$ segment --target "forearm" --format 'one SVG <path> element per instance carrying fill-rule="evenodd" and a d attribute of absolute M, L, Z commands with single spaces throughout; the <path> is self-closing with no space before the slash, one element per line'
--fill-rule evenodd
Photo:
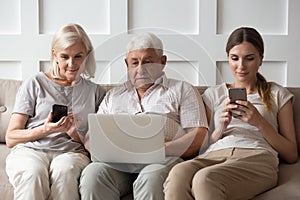
<path fill-rule="evenodd" d="M 208 138 L 207 129 L 205 128 L 200 128 L 200 132 L 198 129 L 194 129 L 190 131 L 181 137 L 174 140 L 165 143 L 166 151 L 166 155 L 171 156 L 179 156 L 183 158 L 189 158 L 194 156 L 198 154 L 201 148 L 206 148 L 208 144 Z"/>
<path fill-rule="evenodd" d="M 73 131 L 71 131 L 73 132 L 68 135 L 76 142 L 81 143 L 83 144 L 84 142 L 84 137 L 80 135 L 76 129 Z"/>
<path fill-rule="evenodd" d="M 264 119 L 260 121 L 258 127 L 264 137 L 273 148 L 278 152 L 280 157 L 286 161 L 290 163 L 292 163 L 296 160 L 298 156 L 297 147 L 296 141 L 291 141 L 284 137 L 280 134 Z"/>
<path fill-rule="evenodd" d="M 11 148 L 18 144 L 23 143 L 34 141 L 35 141 L 47 135 L 48 135 L 48 131 L 43 127 L 45 126 L 41 126 L 31 129 L 22 129 L 12 130 L 8 130 L 6 134 L 6 143 L 9 148 Z"/>
<path fill-rule="evenodd" d="M 222 128 L 216 128 L 211 135 L 209 140 L 209 144 L 212 144 L 219 140 L 222 136 L 224 131 Z"/>

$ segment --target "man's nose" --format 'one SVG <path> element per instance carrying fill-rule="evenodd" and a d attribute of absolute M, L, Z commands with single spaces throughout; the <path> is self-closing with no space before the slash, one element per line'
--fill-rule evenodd
<path fill-rule="evenodd" d="M 145 64 L 139 64 L 139 66 L 137 68 L 137 72 L 140 73 L 144 73 L 144 72 L 146 68 Z"/>

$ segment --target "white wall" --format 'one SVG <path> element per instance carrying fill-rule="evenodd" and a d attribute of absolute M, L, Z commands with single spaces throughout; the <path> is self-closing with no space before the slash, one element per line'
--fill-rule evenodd
<path fill-rule="evenodd" d="M 299 37 L 300 31 L 300 0 L 294 0 L 145 0 L 32 0 L 0 0 L 0 78 L 23 80 L 40 71 L 47 71 L 50 57 L 50 45 L 53 34 L 60 26 L 71 22 L 81 24 L 89 34 L 96 50 L 96 57 L 98 66 L 97 75 L 94 81 L 104 83 L 119 83 L 126 80 L 126 69 L 123 62 L 126 44 L 133 35 L 142 31 L 151 31 L 157 33 L 163 41 L 168 59 L 166 72 L 169 77 L 185 80 L 195 85 L 213 85 L 226 81 L 232 81 L 232 77 L 226 60 L 225 45 L 228 36 L 233 29 L 242 26 L 252 26 L 261 32 L 265 41 L 265 59 L 261 70 L 268 80 L 275 81 L 285 86 L 300 86 L 300 69 L 298 63 L 300 52 L 300 41 Z"/>

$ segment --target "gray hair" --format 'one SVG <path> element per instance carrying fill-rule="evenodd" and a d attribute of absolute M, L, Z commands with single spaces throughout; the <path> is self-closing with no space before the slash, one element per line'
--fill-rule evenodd
<path fill-rule="evenodd" d="M 60 28 L 56 33 L 53 38 L 52 43 L 52 48 L 56 51 L 61 51 L 71 46 L 77 42 L 81 41 L 84 45 L 85 49 L 88 54 L 85 61 L 85 71 L 82 73 L 88 78 L 93 78 L 95 73 L 96 67 L 96 63 L 94 55 L 94 49 L 90 40 L 87 34 L 81 26 L 77 24 L 69 24 Z M 51 55 L 50 66 L 50 72 L 52 73 L 53 77 L 58 78 L 60 77 L 59 72 L 59 68 L 53 55 L 52 53 Z"/>
<path fill-rule="evenodd" d="M 152 48 L 155 49 L 156 52 L 158 56 L 163 56 L 163 43 L 155 34 L 147 32 L 138 35 L 132 38 L 130 42 L 128 44 L 126 50 L 126 57 L 127 57 L 129 52 L 135 50 Z"/>

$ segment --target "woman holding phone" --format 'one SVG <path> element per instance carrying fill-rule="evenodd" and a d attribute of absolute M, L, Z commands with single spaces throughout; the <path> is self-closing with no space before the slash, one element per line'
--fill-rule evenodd
<path fill-rule="evenodd" d="M 61 27 L 54 36 L 52 43 L 51 51 L 50 72 L 40 72 L 32 77 L 23 82 L 17 94 L 15 105 L 7 131 L 6 136 L 6 145 L 12 149 L 6 160 L 6 171 L 9 177 L 10 182 L 14 188 L 14 199 L 79 199 L 78 186 L 78 179 L 83 168 L 90 162 L 87 151 L 84 150 L 83 139 L 88 129 L 87 120 L 88 113 L 95 113 L 105 94 L 105 89 L 87 79 L 94 76 L 95 69 L 96 65 L 93 53 L 93 47 L 87 35 L 81 26 L 74 24 L 71 24 Z M 63 107 L 65 113 L 59 113 Z M 66 108 L 69 111 L 66 116 L 62 116 L 66 114 Z M 57 104 L 62 106 L 52 106 Z M 56 116 L 58 121 L 55 120 Z"/>
<path fill-rule="evenodd" d="M 254 28 L 242 27 L 233 31 L 228 40 L 226 50 L 230 68 L 235 79 L 235 83 L 224 83 L 220 85 L 208 88 L 202 96 L 205 103 L 210 124 L 210 145 L 204 153 L 193 159 L 176 165 L 171 171 L 165 183 L 165 200 L 183 199 L 187 200 L 198 199 L 212 200 L 233 199 L 248 199 L 275 186 L 277 182 L 278 162 L 278 156 L 289 163 L 294 163 L 297 159 L 297 148 L 292 107 L 293 96 L 287 89 L 273 82 L 268 82 L 258 71 L 264 56 L 264 44 L 261 36 Z M 245 88 L 247 93 L 247 100 L 238 100 L 231 102 L 227 94 L 229 88 Z"/>

